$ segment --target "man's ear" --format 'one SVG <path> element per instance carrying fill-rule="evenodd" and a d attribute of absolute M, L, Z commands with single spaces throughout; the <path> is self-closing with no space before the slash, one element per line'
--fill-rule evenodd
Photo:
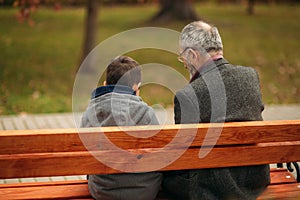
<path fill-rule="evenodd" d="M 189 57 L 193 60 L 196 60 L 197 58 L 197 52 L 195 50 L 191 49 L 189 49 L 190 54 L 188 54 L 192 57 Z"/>
<path fill-rule="evenodd" d="M 107 82 L 105 80 L 103 83 L 103 86 L 107 86 Z"/>
<path fill-rule="evenodd" d="M 198 65 L 197 64 L 198 55 L 196 51 L 192 49 L 188 49 L 187 55 L 186 58 L 189 63 L 194 65 Z"/>
<path fill-rule="evenodd" d="M 201 53 L 200 51 L 196 51 L 192 49 L 191 48 L 190 55 L 190 63 L 194 64 L 196 66 L 202 66 L 206 61 L 210 59 L 210 55 L 207 53 Z"/>

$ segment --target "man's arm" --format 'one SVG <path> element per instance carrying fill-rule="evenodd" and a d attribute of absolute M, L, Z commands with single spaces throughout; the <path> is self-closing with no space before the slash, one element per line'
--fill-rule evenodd
<path fill-rule="evenodd" d="M 193 88 L 189 85 L 184 88 L 184 89 L 177 92 L 175 97 L 174 100 L 174 116 L 175 124 L 197 123 L 201 122 L 198 101 L 197 97 Z"/>

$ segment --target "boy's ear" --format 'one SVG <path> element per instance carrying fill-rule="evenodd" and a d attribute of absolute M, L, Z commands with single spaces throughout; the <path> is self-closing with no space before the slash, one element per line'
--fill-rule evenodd
<path fill-rule="evenodd" d="M 107 84 L 107 82 L 105 80 L 103 83 L 103 86 L 106 86 Z"/>
<path fill-rule="evenodd" d="M 133 90 L 136 91 L 140 89 L 141 83 L 136 84 L 136 82 L 132 87 Z"/>
<path fill-rule="evenodd" d="M 132 88 L 136 93 L 136 95 L 139 95 L 139 90 L 141 85 L 140 81 L 138 84 L 134 84 L 132 87 Z"/>

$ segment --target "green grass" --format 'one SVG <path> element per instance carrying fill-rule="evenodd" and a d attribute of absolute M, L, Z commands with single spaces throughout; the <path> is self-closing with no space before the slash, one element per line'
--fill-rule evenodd
<path fill-rule="evenodd" d="M 244 10 L 240 10 L 232 6 L 223 8 L 219 8 L 221 14 L 214 16 L 211 14 L 218 12 L 216 8 L 203 9 L 204 16 L 210 16 L 209 21 L 219 26 L 223 37 L 226 58 L 236 64 L 240 64 L 254 67 L 258 70 L 260 74 L 263 96 L 265 103 L 273 103 L 277 104 L 290 103 L 300 103 L 300 60 L 297 53 L 300 46 L 300 25 L 299 21 L 300 17 L 299 11 L 299 7 L 281 6 L 282 7 L 272 6 L 269 7 L 261 6 L 256 7 L 256 15 L 252 16 L 244 16 Z M 231 15 L 225 13 L 235 13 Z"/>
<path fill-rule="evenodd" d="M 15 16 L 17 10 L 0 8 L 0 114 L 15 114 L 23 112 L 30 113 L 71 112 L 72 90 L 76 69 L 79 64 L 80 52 L 83 35 L 84 9 L 65 9 L 59 12 L 42 8 L 32 15 L 36 24 L 32 28 L 25 23 L 21 24 L 16 21 Z M 223 39 L 225 56 L 231 63 L 255 67 L 259 71 L 264 103 L 272 104 L 300 103 L 300 59 L 298 53 L 300 42 L 300 6 L 256 6 L 256 13 L 253 17 L 245 14 L 244 8 L 230 5 L 225 6 L 197 5 L 197 11 L 202 18 L 218 26 Z M 132 28 L 147 26 L 156 26 L 145 22 L 156 12 L 156 7 L 147 6 L 143 7 L 108 7 L 100 9 L 99 36 L 99 42 L 113 35 Z M 189 76 L 184 69 L 177 61 L 175 55 L 160 51 L 147 49 L 128 53 L 142 64 L 152 62 L 165 64 L 173 67 L 185 76 Z M 142 88 L 142 98 L 151 105 L 161 103 L 165 106 L 172 106 L 172 92 L 165 88 L 156 86 L 152 87 L 148 86 Z M 185 22 L 174 22 L 169 24 L 159 25 L 179 31 L 184 26 Z"/>

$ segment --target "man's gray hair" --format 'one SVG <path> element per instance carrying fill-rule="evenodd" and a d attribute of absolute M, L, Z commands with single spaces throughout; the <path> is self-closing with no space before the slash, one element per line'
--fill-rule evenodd
<path fill-rule="evenodd" d="M 181 48 L 185 49 L 189 47 L 194 48 L 198 50 L 202 53 L 208 53 L 212 51 L 221 51 L 223 50 L 223 46 L 220 34 L 219 33 L 217 28 L 202 21 L 196 21 L 189 24 L 184 27 L 181 33 L 180 40 L 180 44 Z"/>

